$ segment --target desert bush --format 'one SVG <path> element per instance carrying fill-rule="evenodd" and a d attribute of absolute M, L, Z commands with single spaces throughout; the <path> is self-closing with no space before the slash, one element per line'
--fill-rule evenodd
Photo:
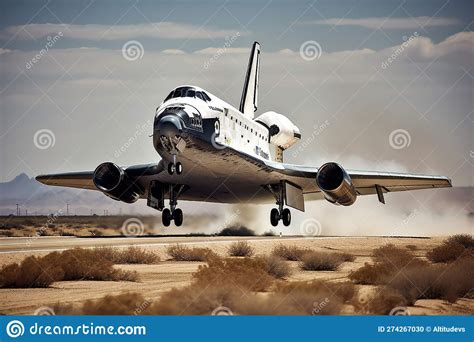
<path fill-rule="evenodd" d="M 145 250 L 145 249 L 133 246 L 120 250 L 116 251 L 115 256 L 111 261 L 117 264 L 154 264 L 160 261 L 159 257 L 156 253 Z"/>
<path fill-rule="evenodd" d="M 389 314 L 392 309 L 399 306 L 407 306 L 407 300 L 402 295 L 392 288 L 384 286 L 375 290 L 376 292 L 364 300 L 354 300 L 353 303 L 356 310 L 359 313 L 382 315 Z"/>
<path fill-rule="evenodd" d="M 458 234 L 450 237 L 444 241 L 440 246 L 436 247 L 431 250 L 427 252 L 426 257 L 431 261 L 435 263 L 443 263 L 452 262 L 456 260 L 461 257 L 474 257 L 474 239 L 471 235 L 465 234 Z"/>
<path fill-rule="evenodd" d="M 411 244 L 407 244 L 405 247 L 409 250 L 411 251 L 415 251 L 419 249 L 418 248 L 416 245 Z"/>
<path fill-rule="evenodd" d="M 353 255 L 349 253 L 340 253 L 339 255 L 342 261 L 345 262 L 351 262 L 355 261 L 356 257 Z"/>
<path fill-rule="evenodd" d="M 168 247 L 166 253 L 170 256 L 172 260 L 177 261 L 206 261 L 218 255 L 208 248 L 191 248 L 177 244 L 172 246 Z"/>
<path fill-rule="evenodd" d="M 377 285 L 384 284 L 393 277 L 394 274 L 404 270 L 407 266 L 419 266 L 427 264 L 425 261 L 417 258 L 408 250 L 396 247 L 394 245 L 388 244 L 374 250 L 372 254 L 373 264 L 367 263 L 357 270 L 350 273 L 348 277 L 357 284 L 362 284 L 366 285 L 371 284 Z"/>
<path fill-rule="evenodd" d="M 448 238 L 447 241 L 451 241 L 456 242 L 462 245 L 463 245 L 464 248 L 469 249 L 474 249 L 474 239 L 473 235 L 467 234 L 456 234 L 458 235 L 454 235 Z"/>
<path fill-rule="evenodd" d="M 207 265 L 199 266 L 198 271 L 192 276 L 198 285 L 211 286 L 235 286 L 241 289 L 245 289 L 253 291 L 265 291 L 272 283 L 274 278 L 269 275 L 266 270 L 267 266 L 263 260 L 250 258 L 239 259 L 225 258 L 210 258 Z"/>
<path fill-rule="evenodd" d="M 86 249 L 76 248 L 60 252 L 53 252 L 41 257 L 28 257 L 19 264 L 14 263 L 4 266 L 0 271 L 0 287 L 47 287 L 52 283 L 56 281 L 71 280 L 87 280 L 138 281 L 138 276 L 136 272 L 124 271 L 113 267 L 114 263 L 111 261 L 103 258 L 97 250 L 91 249 Z"/>
<path fill-rule="evenodd" d="M 291 275 L 292 271 L 290 265 L 284 260 L 274 255 L 265 256 L 259 257 L 265 264 L 265 269 L 268 274 L 278 279 L 284 279 Z"/>
<path fill-rule="evenodd" d="M 471 296 L 474 285 L 474 259 L 470 258 L 462 258 L 457 261 L 446 265 L 441 264 L 433 265 L 426 264 L 422 265 L 412 266 L 400 273 L 395 275 L 394 277 L 387 285 L 395 289 L 409 301 L 409 303 L 413 303 L 418 299 L 444 299 L 453 302 L 459 298 Z"/>
<path fill-rule="evenodd" d="M 340 266 L 343 262 L 343 259 L 340 254 L 324 252 L 320 252 L 312 251 L 304 254 L 301 258 L 299 265 L 302 270 L 307 271 L 333 271 L 338 270 Z"/>
<path fill-rule="evenodd" d="M 271 254 L 279 257 L 285 260 L 292 261 L 300 261 L 303 255 L 311 250 L 307 249 L 303 249 L 296 246 L 289 246 L 281 244 L 275 246 L 272 251 Z"/>
<path fill-rule="evenodd" d="M 240 257 L 248 257 L 252 256 L 255 252 L 255 249 L 246 241 L 238 241 L 233 243 L 229 246 L 228 251 L 229 256 Z"/>
<path fill-rule="evenodd" d="M 227 227 L 220 231 L 217 235 L 222 236 L 254 236 L 256 235 L 254 231 L 244 226 L 233 226 L 231 227 Z"/>

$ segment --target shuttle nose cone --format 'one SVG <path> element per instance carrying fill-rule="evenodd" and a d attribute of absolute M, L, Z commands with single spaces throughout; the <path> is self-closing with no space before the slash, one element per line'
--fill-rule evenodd
<path fill-rule="evenodd" d="M 164 136 L 170 138 L 174 137 L 182 132 L 183 129 L 180 118 L 174 115 L 166 115 L 160 119 L 156 127 L 157 131 L 159 132 L 159 136 Z"/>

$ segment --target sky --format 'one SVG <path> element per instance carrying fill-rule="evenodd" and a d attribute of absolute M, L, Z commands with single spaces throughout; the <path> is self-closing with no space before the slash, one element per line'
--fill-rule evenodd
<path fill-rule="evenodd" d="M 159 161 L 150 137 L 154 110 L 173 88 L 181 84 L 195 84 L 236 106 L 240 100 L 249 50 L 253 40 L 262 44 L 259 106 L 256 116 L 270 110 L 285 114 L 300 128 L 303 137 L 300 143 L 285 152 L 285 162 L 318 166 L 326 161 L 337 161 L 347 168 L 445 175 L 452 178 L 454 186 L 472 186 L 474 155 L 473 117 L 474 35 L 472 31 L 474 5 L 472 1 L 435 0 L 397 1 L 97 1 L 2 1 L 0 15 L 0 182 L 9 181 L 23 171 L 32 177 L 38 174 L 93 169 L 103 161 L 112 161 L 123 166 Z"/>

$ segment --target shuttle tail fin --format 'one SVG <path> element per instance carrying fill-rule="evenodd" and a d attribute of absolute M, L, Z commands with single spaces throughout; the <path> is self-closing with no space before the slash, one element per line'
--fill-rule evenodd
<path fill-rule="evenodd" d="M 260 58 L 260 45 L 258 42 L 254 42 L 251 52 L 248 65 L 244 86 L 240 104 L 240 111 L 245 114 L 250 116 L 252 118 L 254 117 L 254 113 L 257 109 L 259 72 Z"/>

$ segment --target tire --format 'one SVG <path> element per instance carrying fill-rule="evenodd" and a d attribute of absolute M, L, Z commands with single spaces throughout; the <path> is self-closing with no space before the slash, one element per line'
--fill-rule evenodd
<path fill-rule="evenodd" d="M 282 213 L 282 217 L 283 223 L 285 226 L 289 226 L 291 222 L 291 213 L 289 209 L 287 208 L 285 208 Z"/>
<path fill-rule="evenodd" d="M 168 173 L 169 175 L 173 175 L 175 170 L 175 165 L 173 163 L 169 163 L 168 166 Z"/>
<path fill-rule="evenodd" d="M 173 217 L 175 224 L 178 227 L 182 225 L 183 221 L 183 213 L 181 209 L 178 208 L 174 210 Z"/>
<path fill-rule="evenodd" d="M 278 225 L 279 217 L 279 213 L 277 209 L 275 208 L 273 208 L 270 213 L 270 221 L 273 227 Z"/>
<path fill-rule="evenodd" d="M 162 212 L 162 222 L 165 227 L 168 227 L 170 225 L 172 217 L 171 212 L 168 208 L 165 208 Z"/>
<path fill-rule="evenodd" d="M 177 176 L 178 175 L 180 175 L 183 171 L 183 167 L 181 163 L 179 162 L 177 162 L 175 168 Z"/>

